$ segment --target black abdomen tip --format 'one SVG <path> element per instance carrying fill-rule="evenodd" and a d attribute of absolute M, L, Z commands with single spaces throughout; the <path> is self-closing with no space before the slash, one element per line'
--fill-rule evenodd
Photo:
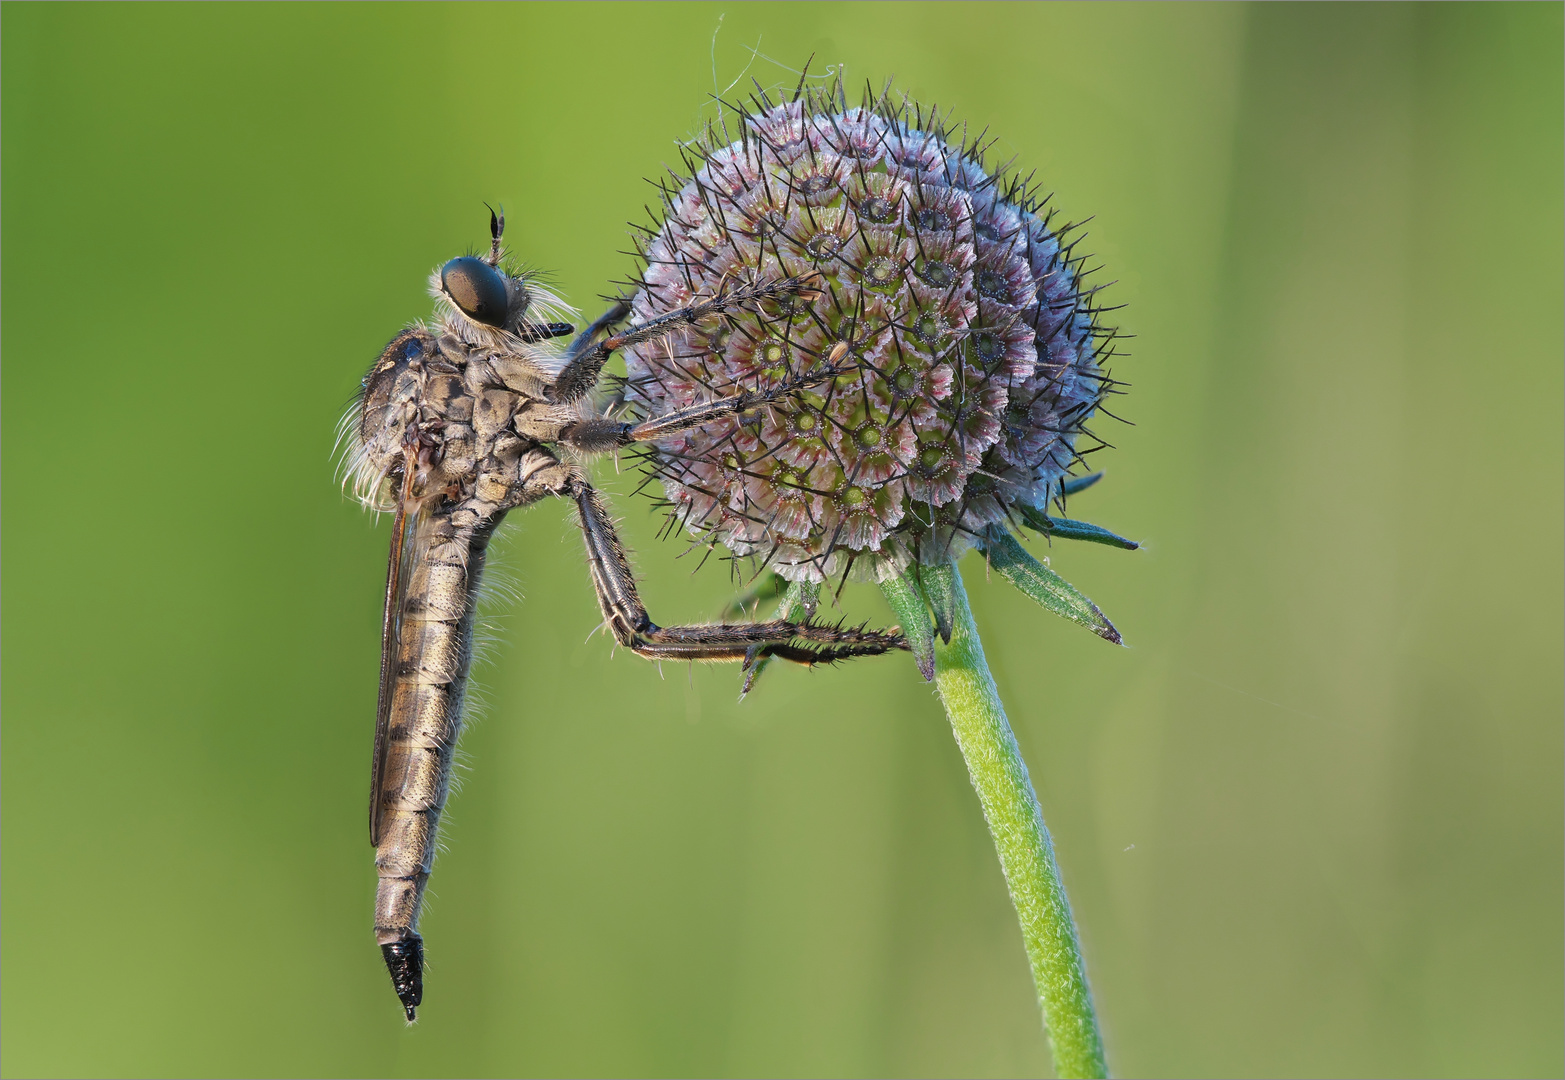
<path fill-rule="evenodd" d="M 416 1018 L 416 1008 L 422 1001 L 422 939 L 416 934 L 411 934 L 403 939 L 382 945 L 383 956 L 392 980 L 394 989 L 405 1010 L 407 1020 L 412 1023 Z"/>

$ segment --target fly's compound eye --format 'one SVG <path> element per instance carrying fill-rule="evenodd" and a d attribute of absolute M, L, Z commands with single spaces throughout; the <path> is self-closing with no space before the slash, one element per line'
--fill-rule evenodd
<path fill-rule="evenodd" d="M 505 324 L 509 304 L 506 284 L 500 273 L 480 259 L 472 256 L 453 258 L 441 270 L 442 287 L 450 298 L 466 316 L 477 322 L 500 328 Z"/>

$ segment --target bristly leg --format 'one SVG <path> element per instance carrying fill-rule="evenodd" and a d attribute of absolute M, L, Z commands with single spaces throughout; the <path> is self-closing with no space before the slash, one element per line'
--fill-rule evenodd
<path fill-rule="evenodd" d="M 880 654 L 909 647 L 900 633 L 818 625 L 807 620 L 692 626 L 660 627 L 652 622 L 638 595 L 629 563 L 600 495 L 581 477 L 574 477 L 561 494 L 570 496 L 578 507 L 578 521 L 586 542 L 589 566 L 605 620 L 620 643 L 647 658 L 755 663 L 759 658 L 773 656 L 805 665 Z"/>
<path fill-rule="evenodd" d="M 610 355 L 618 350 L 663 337 L 683 327 L 697 325 L 701 320 L 797 295 L 808 298 L 813 295 L 814 275 L 799 276 L 742 287 L 717 295 L 713 299 L 671 311 L 594 344 L 591 330 L 577 338 L 553 387 L 551 398 L 556 404 L 574 401 L 593 390 Z M 629 313 L 629 303 L 620 303 L 609 314 L 619 313 L 616 322 Z M 605 324 L 606 316 L 593 326 Z"/>
<path fill-rule="evenodd" d="M 560 442 L 586 453 L 602 453 L 641 443 L 654 443 L 686 431 L 694 430 L 735 415 L 749 414 L 763 407 L 781 402 L 799 393 L 828 382 L 841 372 L 831 365 L 832 357 L 828 356 L 824 365 L 766 390 L 748 391 L 691 405 L 632 424 L 604 415 L 591 416 L 562 430 Z"/>

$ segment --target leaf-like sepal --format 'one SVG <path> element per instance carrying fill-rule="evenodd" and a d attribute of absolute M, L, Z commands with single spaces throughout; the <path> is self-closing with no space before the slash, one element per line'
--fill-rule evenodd
<path fill-rule="evenodd" d="M 1104 473 L 1101 469 L 1085 476 L 1066 478 L 1062 480 L 1060 494 L 1064 496 L 1069 496 L 1085 490 L 1095 484 L 1103 478 Z"/>
<path fill-rule="evenodd" d="M 741 619 L 752 617 L 754 611 L 760 604 L 773 599 L 780 599 L 789 584 L 787 580 L 772 571 L 761 576 L 747 591 L 732 598 L 724 608 L 719 617 L 724 622 L 730 622 Z"/>
<path fill-rule="evenodd" d="M 1062 518 L 1053 518 L 1032 507 L 1018 506 L 1017 508 L 1027 525 L 1038 531 L 1055 538 L 1087 541 L 1130 550 L 1139 550 L 1140 543 L 1123 537 L 1094 524 Z"/>
<path fill-rule="evenodd" d="M 991 528 L 985 536 L 985 546 L 990 565 L 1014 584 L 1017 588 L 1051 612 L 1086 627 L 1114 644 L 1124 644 L 1120 634 L 1097 606 L 1068 582 L 1028 553 L 1010 533 L 1000 528 Z"/>
<path fill-rule="evenodd" d="M 933 682 L 935 675 L 934 633 L 931 621 L 929 605 L 917 581 L 909 575 L 899 573 L 879 583 L 880 587 L 900 626 L 926 682 Z"/>
<path fill-rule="evenodd" d="M 936 631 L 946 645 L 950 645 L 956 601 L 955 566 L 950 563 L 921 564 L 918 571 L 920 584 L 934 617 Z"/>

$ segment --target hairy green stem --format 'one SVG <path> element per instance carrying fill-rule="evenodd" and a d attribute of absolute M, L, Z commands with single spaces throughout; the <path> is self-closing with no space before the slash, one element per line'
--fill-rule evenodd
<path fill-rule="evenodd" d="M 1104 1052 L 1071 911 L 1037 797 L 986 663 L 965 590 L 953 564 L 920 568 L 927 587 L 931 585 L 951 598 L 952 630 L 949 644 L 935 643 L 936 682 L 994 841 L 1019 920 L 1049 1036 L 1057 1074 L 1062 1077 L 1106 1077 Z"/>

